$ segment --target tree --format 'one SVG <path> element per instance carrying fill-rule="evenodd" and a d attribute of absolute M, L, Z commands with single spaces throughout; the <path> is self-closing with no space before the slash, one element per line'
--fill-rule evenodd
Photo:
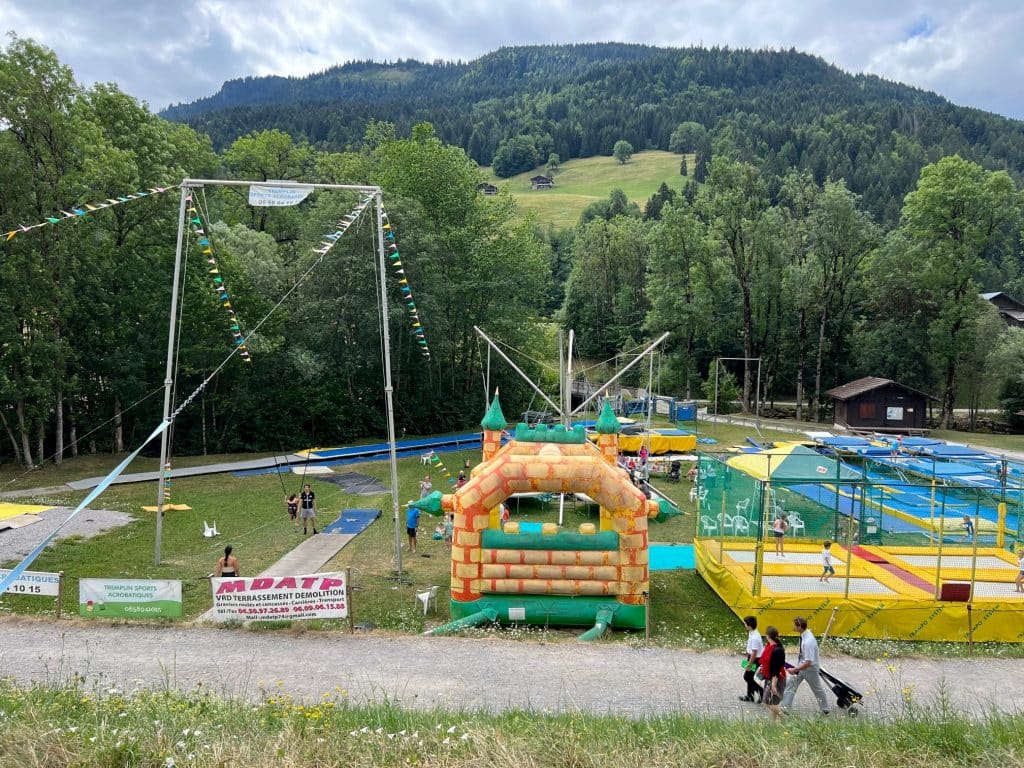
<path fill-rule="evenodd" d="M 706 181 L 709 174 L 709 165 L 706 153 L 701 152 L 696 155 L 693 179 L 701 184 Z"/>
<path fill-rule="evenodd" d="M 676 192 L 669 187 L 666 182 L 662 182 L 658 189 L 647 201 L 644 211 L 644 220 L 656 220 L 661 218 L 662 210 L 666 204 L 670 204 L 675 200 Z"/>
<path fill-rule="evenodd" d="M 628 141 L 620 140 L 615 143 L 613 150 L 613 157 L 618 160 L 620 164 L 624 164 L 631 158 L 634 151 L 633 147 Z"/>
<path fill-rule="evenodd" d="M 695 152 L 703 148 L 707 142 L 707 133 L 703 125 L 695 122 L 689 121 L 681 124 L 673 131 L 669 140 L 668 148 L 670 152 L 682 154 Z"/>
<path fill-rule="evenodd" d="M 686 156 L 682 156 L 680 163 L 680 175 L 684 176 L 684 177 L 688 175 L 688 167 L 687 163 L 688 161 Z"/>
<path fill-rule="evenodd" d="M 986 257 L 997 262 L 1008 259 L 1020 219 L 1019 200 L 1014 183 L 1005 171 L 991 172 L 958 156 L 951 156 L 924 168 L 915 190 L 907 196 L 903 209 L 901 228 L 906 234 L 916 257 L 917 267 L 908 277 L 918 282 L 929 298 L 933 314 L 928 330 L 941 378 L 941 426 L 948 429 L 952 423 L 956 396 L 957 370 L 970 338 L 968 328 L 980 311 L 977 277 L 984 268 Z"/>
<path fill-rule="evenodd" d="M 560 171 L 560 165 L 561 161 L 559 155 L 555 153 L 550 153 L 547 160 L 546 169 L 548 176 L 552 177 Z"/>
<path fill-rule="evenodd" d="M 767 188 L 757 169 L 751 165 L 716 157 L 713 163 L 708 183 L 703 186 L 697 200 L 697 208 L 708 225 L 715 246 L 729 267 L 739 287 L 741 302 L 741 329 L 744 358 L 753 358 L 757 356 L 754 312 L 757 299 L 755 293 L 758 289 L 757 275 L 765 242 L 757 237 L 759 226 L 768 207 Z M 745 412 L 750 410 L 753 372 L 752 364 L 747 363 L 744 367 L 742 400 Z"/>
<path fill-rule="evenodd" d="M 519 136 L 512 138 L 506 139 L 500 143 L 492 161 L 492 169 L 499 178 L 507 178 L 522 172 L 532 170 L 539 164 L 540 156 L 532 138 L 525 136 Z"/>

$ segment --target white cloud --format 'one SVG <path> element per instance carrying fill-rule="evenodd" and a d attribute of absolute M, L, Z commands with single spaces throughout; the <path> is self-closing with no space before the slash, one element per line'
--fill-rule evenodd
<path fill-rule="evenodd" d="M 301 75 L 353 59 L 472 59 L 503 45 L 604 41 L 613 40 L 677 46 L 701 44 L 752 47 L 794 48 L 818 55 L 852 72 L 867 71 L 941 93 L 956 102 L 1024 118 L 1024 93 L 1011 85 L 1024 78 L 1024 56 L 1018 54 L 1018 39 L 1024 35 L 1024 10 L 1016 0 L 859 0 L 765 0 L 761 2 L 682 0 L 644 3 L 615 0 L 377 0 L 371 4 L 333 0 L 188 0 L 178 3 L 153 0 L 80 2 L 45 0 L 31 4 L 17 0 L 0 0 L 0 30 L 10 29 L 52 47 L 84 83 L 112 80 L 157 108 L 214 93 L 224 80 L 249 75 Z"/>

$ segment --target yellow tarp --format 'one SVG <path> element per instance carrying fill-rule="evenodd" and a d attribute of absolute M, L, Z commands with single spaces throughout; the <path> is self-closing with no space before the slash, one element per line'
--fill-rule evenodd
<path fill-rule="evenodd" d="M 652 455 L 668 453 L 683 453 L 695 450 L 697 443 L 697 435 L 662 435 L 653 431 L 649 435 L 619 435 L 619 450 L 628 453 L 638 453 L 643 446 L 649 444 L 649 450 Z M 591 436 L 591 440 L 596 442 L 596 436 Z"/>
<path fill-rule="evenodd" d="M 11 518 L 26 514 L 37 514 L 53 508 L 52 506 L 46 506 L 0 502 L 0 520 Z"/>
<path fill-rule="evenodd" d="M 191 511 L 191 507 L 184 504 L 168 504 L 164 506 L 164 511 Z M 157 512 L 158 508 L 157 506 L 142 506 L 141 509 L 147 512 Z"/>

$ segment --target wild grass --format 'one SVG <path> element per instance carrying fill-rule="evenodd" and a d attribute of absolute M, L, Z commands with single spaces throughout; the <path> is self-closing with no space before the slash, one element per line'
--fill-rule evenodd
<path fill-rule="evenodd" d="M 297 701 L 275 686 L 255 697 L 222 698 L 200 688 L 191 691 L 127 692 L 112 688 L 92 690 L 79 683 L 22 689 L 0 682 L 0 766 L 145 766 L 149 768 L 245 766 L 453 766 L 486 765 L 501 768 L 549 766 L 584 768 L 721 766 L 731 768 L 789 768 L 795 764 L 868 768 L 929 768 L 936 765 L 1007 767 L 1024 762 L 1024 716 L 994 714 L 970 721 L 938 704 L 922 708 L 910 699 L 884 719 L 789 719 L 777 725 L 759 717 L 742 722 L 706 716 L 671 715 L 631 718 L 608 715 L 514 711 L 499 714 L 407 710 L 388 703 L 366 706 L 349 703 L 347 691 L 339 688 L 315 701 Z"/>

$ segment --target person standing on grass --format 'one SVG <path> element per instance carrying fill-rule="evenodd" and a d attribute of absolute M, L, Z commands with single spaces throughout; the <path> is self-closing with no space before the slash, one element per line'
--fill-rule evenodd
<path fill-rule="evenodd" d="M 780 709 L 785 713 L 789 712 L 796 692 L 804 680 L 808 683 L 818 703 L 821 715 L 828 715 L 830 711 L 828 697 L 820 675 L 819 647 L 815 636 L 808 628 L 806 618 L 798 617 L 793 620 L 793 627 L 800 635 L 800 645 L 797 665 L 789 671 L 790 683 L 787 685 Z"/>
<path fill-rule="evenodd" d="M 764 647 L 763 641 L 757 629 L 757 618 L 752 616 L 748 616 L 743 619 L 743 623 L 748 632 L 746 647 L 746 665 L 743 677 L 747 687 L 746 695 L 739 697 L 741 701 L 752 702 L 756 701 L 760 703 L 764 697 L 764 690 L 757 682 L 755 676 Z"/>
<path fill-rule="evenodd" d="M 417 547 L 417 533 L 421 510 L 411 502 L 407 507 L 407 528 L 408 544 L 410 553 L 415 554 Z"/>
<path fill-rule="evenodd" d="M 773 626 L 768 626 L 765 631 L 768 642 L 760 658 L 760 672 L 765 681 L 763 701 L 772 713 L 773 720 L 777 720 L 782 712 L 780 705 L 786 693 L 787 675 L 785 656 L 785 651 L 779 639 L 778 630 Z"/>
<path fill-rule="evenodd" d="M 424 476 L 424 479 L 419 483 L 420 497 L 421 499 L 431 493 L 432 489 L 432 483 L 429 474 L 428 474 Z"/>
<path fill-rule="evenodd" d="M 216 576 L 224 578 L 240 576 L 238 561 L 236 557 L 232 554 L 233 550 L 233 546 L 229 545 L 225 547 L 224 556 L 218 560 L 216 572 Z"/>
<path fill-rule="evenodd" d="M 318 534 L 316 526 L 316 509 L 315 494 L 312 490 L 310 484 L 304 484 L 300 497 L 300 515 L 303 525 L 303 531 L 304 535 L 308 535 L 308 526 L 312 527 L 314 535 Z"/>
<path fill-rule="evenodd" d="M 784 540 L 785 534 L 788 528 L 788 517 L 784 512 L 775 518 L 773 522 L 772 532 L 775 542 L 775 551 L 778 556 L 784 557 Z"/>
<path fill-rule="evenodd" d="M 823 545 L 822 555 L 823 572 L 819 579 L 819 582 L 828 583 L 830 576 L 835 575 L 832 556 L 830 549 L 833 542 L 826 540 Z"/>

